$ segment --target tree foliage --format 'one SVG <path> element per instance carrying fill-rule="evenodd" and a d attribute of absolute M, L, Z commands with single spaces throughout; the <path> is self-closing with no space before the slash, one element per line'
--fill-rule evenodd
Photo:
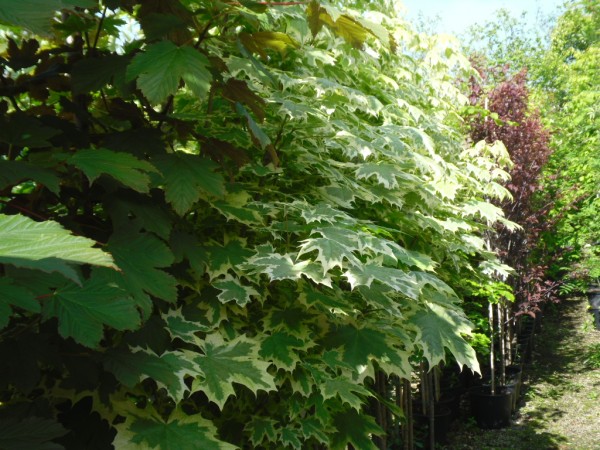
<path fill-rule="evenodd" d="M 0 376 L 0 422 L 9 439 L 35 423 L 44 423 L 50 432 L 30 435 L 48 448 L 84 448 L 89 438 L 119 448 L 241 448 L 370 447 L 370 437 L 383 433 L 364 408 L 374 394 L 367 382 L 378 373 L 400 378 L 410 376 L 410 356 L 423 354 L 432 366 L 448 356 L 477 371 L 476 355 L 465 340 L 471 330 L 456 292 L 465 279 L 485 280 L 503 268 L 481 238 L 504 215 L 488 201 L 508 195 L 501 185 L 508 156 L 502 145 L 465 145 L 459 109 L 467 100 L 450 82 L 450 73 L 470 72 L 468 63 L 450 42 L 415 34 L 383 1 L 362 14 L 315 1 L 307 5 L 270 5 L 257 2 L 176 1 L 26 1 L 16 9 L 7 2 L 0 3 L 4 47 L 1 61 L 0 193 L 2 221 L 21 224 L 21 233 L 0 244 L 3 325 L 0 354 L 7 367 Z M 39 231 L 36 243 L 24 239 L 29 229 Z"/>

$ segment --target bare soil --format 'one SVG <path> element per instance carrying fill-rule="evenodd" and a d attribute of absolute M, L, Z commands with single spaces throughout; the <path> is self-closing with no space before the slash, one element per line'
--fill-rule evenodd
<path fill-rule="evenodd" d="M 564 300 L 559 304 L 550 306 L 546 309 L 539 328 L 535 335 L 533 361 L 524 367 L 525 392 L 521 400 L 521 406 L 514 416 L 510 427 L 499 430 L 480 430 L 472 420 L 463 420 L 451 434 L 449 444 L 442 448 L 448 450 L 462 449 L 477 450 L 562 450 L 566 449 L 589 450 L 600 450 L 600 353 L 600 331 L 594 329 L 592 317 L 588 312 L 588 299 L 579 297 Z M 593 345 L 596 349 L 597 359 L 592 356 Z"/>

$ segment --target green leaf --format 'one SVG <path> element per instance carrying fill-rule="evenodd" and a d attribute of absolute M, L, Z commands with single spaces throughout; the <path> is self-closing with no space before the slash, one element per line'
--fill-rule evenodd
<path fill-rule="evenodd" d="M 372 263 L 368 263 L 361 266 L 354 266 L 347 269 L 344 274 L 352 288 L 362 285 L 369 287 L 373 281 L 378 281 L 414 300 L 418 300 L 421 286 L 417 281 L 414 276 L 399 269 L 384 267 Z"/>
<path fill-rule="evenodd" d="M 140 326 L 140 316 L 133 301 L 128 296 L 126 292 L 113 284 L 107 284 L 104 279 L 92 278 L 85 281 L 82 286 L 71 283 L 56 290 L 52 296 L 45 302 L 43 309 L 44 317 L 58 317 L 59 331 L 63 337 L 71 337 L 76 341 L 90 348 L 97 348 L 103 336 L 103 326 L 109 326 L 118 330 L 134 330 Z"/>
<path fill-rule="evenodd" d="M 24 180 L 32 180 L 47 187 L 52 192 L 58 195 L 60 191 L 60 179 L 54 172 L 28 163 L 23 161 L 16 161 L 0 160 L 0 188 L 15 185 Z"/>
<path fill-rule="evenodd" d="M 371 438 L 373 435 L 377 436 L 381 436 L 385 434 L 372 417 L 365 414 L 354 409 L 340 412 L 334 415 L 333 420 L 333 426 L 336 431 L 331 437 L 329 448 L 333 450 L 346 450 L 350 443 L 355 449 L 368 450 L 377 450 L 378 448 L 373 442 Z"/>
<path fill-rule="evenodd" d="M 465 365 L 475 371 L 480 372 L 479 364 L 474 350 L 461 335 L 471 335 L 472 325 L 465 316 L 463 312 L 448 308 L 435 303 L 427 302 L 426 307 L 417 309 L 413 315 L 407 319 L 416 327 L 417 334 L 415 344 L 422 346 L 424 354 L 432 368 L 445 358 L 445 347 L 451 352 L 460 366 Z"/>
<path fill-rule="evenodd" d="M 167 200 L 178 214 L 182 215 L 189 211 L 200 198 L 215 197 L 220 198 L 225 195 L 225 185 L 224 178 L 214 171 L 218 166 L 210 160 L 199 156 L 180 152 L 156 158 L 155 163 L 160 169 L 164 177 L 165 196 Z"/>
<path fill-rule="evenodd" d="M 236 450 L 235 446 L 220 440 L 216 437 L 217 432 L 213 424 L 198 415 L 190 416 L 179 414 L 176 418 L 172 418 L 167 422 L 154 418 L 147 418 L 135 417 L 132 421 L 117 427 L 119 432 L 115 442 L 117 448 L 132 450 L 205 450 L 209 449 L 222 450 Z"/>
<path fill-rule="evenodd" d="M 300 431 L 296 429 L 292 428 L 288 426 L 289 427 L 282 428 L 280 432 L 280 442 L 287 447 L 291 447 L 297 450 L 300 450 L 302 447 L 302 443 L 300 439 Z"/>
<path fill-rule="evenodd" d="M 137 54 L 133 59 L 127 70 L 127 76 L 129 80 L 137 78 L 137 85 L 151 103 L 157 104 L 162 102 L 172 95 L 176 93 L 181 79 L 185 81 L 186 85 L 199 99 L 203 100 L 210 89 L 212 78 L 209 68 L 210 63 L 205 55 L 190 46 L 177 47 L 174 43 L 168 40 L 163 41 L 147 46 L 145 52 Z"/>
<path fill-rule="evenodd" d="M 21 267 L 41 270 L 47 272 L 57 272 L 74 281 L 79 281 L 79 277 L 71 265 L 88 264 L 116 268 L 111 256 L 99 249 L 92 248 L 96 243 L 90 239 L 73 235 L 54 221 L 36 222 L 22 215 L 8 215 L 0 214 L 0 263 L 9 264 Z"/>
<path fill-rule="evenodd" d="M 297 263 L 294 263 L 291 258 L 291 254 L 287 254 L 283 255 L 274 253 L 264 256 L 254 256 L 248 260 L 248 267 L 255 273 L 263 273 L 268 275 L 271 280 L 279 280 L 288 279 L 295 280 L 300 279 L 305 272 L 310 263 L 309 261 L 301 261 Z"/>
<path fill-rule="evenodd" d="M 328 436 L 331 430 L 324 426 L 318 418 L 314 417 L 307 417 L 300 422 L 301 432 L 304 438 L 308 440 L 308 439 L 313 438 L 319 442 L 323 444 L 328 443 Z"/>
<path fill-rule="evenodd" d="M 205 247 L 209 257 L 207 271 L 211 280 L 223 275 L 227 274 L 229 270 L 239 271 L 241 265 L 247 262 L 248 258 L 253 255 L 252 251 L 246 247 L 246 242 L 240 239 L 232 238 L 223 246 L 216 244 Z"/>
<path fill-rule="evenodd" d="M 221 292 L 218 296 L 219 300 L 224 304 L 233 301 L 235 301 L 239 306 L 244 307 L 251 301 L 251 297 L 260 298 L 260 294 L 252 287 L 241 284 L 240 280 L 229 275 L 222 279 L 217 280 L 212 283 L 214 288 L 221 290 Z"/>
<path fill-rule="evenodd" d="M 54 439 L 62 436 L 70 432 L 59 423 L 52 419 L 31 416 L 21 420 L 9 417 L 0 419 L 0 448 L 7 450 L 60 450 L 65 447 L 50 441 Z"/>
<path fill-rule="evenodd" d="M 302 340 L 285 332 L 274 332 L 263 340 L 259 354 L 262 357 L 266 360 L 271 360 L 276 367 L 292 371 L 300 360 L 299 355 L 293 350 L 303 350 L 307 348 L 306 343 Z"/>
<path fill-rule="evenodd" d="M 351 247 L 332 239 L 324 238 L 310 238 L 303 241 L 299 251 L 298 256 L 314 251 L 317 251 L 316 261 L 320 262 L 323 268 L 323 272 L 327 272 L 335 267 L 344 268 L 344 259 L 354 265 L 361 265 L 360 261 L 353 253 L 356 247 Z M 319 232 L 319 230 L 314 231 Z"/>
<path fill-rule="evenodd" d="M 326 338 L 326 343 L 329 348 L 340 348 L 342 352 L 342 361 L 354 368 L 361 377 L 372 375 L 372 361 L 376 360 L 380 366 L 385 366 L 387 370 L 401 376 L 409 376 L 411 371 L 406 352 L 401 351 L 397 346 L 390 343 L 391 338 L 382 331 L 366 327 L 358 328 L 352 325 L 342 325 L 330 331 Z"/>
<path fill-rule="evenodd" d="M 331 379 L 326 379 L 320 386 L 320 391 L 325 400 L 339 396 L 342 401 L 358 411 L 364 406 L 366 399 L 373 395 L 365 387 L 352 381 L 346 377 L 342 376 Z"/>
<path fill-rule="evenodd" d="M 400 176 L 397 165 L 380 162 L 378 163 L 362 163 L 356 171 L 355 174 L 358 179 L 367 179 L 374 176 L 379 184 L 383 185 L 387 189 L 394 189 L 399 187 L 396 177 Z"/>
<path fill-rule="evenodd" d="M 75 6 L 86 7 L 92 7 L 96 6 L 96 2 L 92 0 L 20 0 L 18 3 L 11 0 L 0 0 L 0 21 L 13 25 L 26 28 L 37 34 L 48 35 L 51 29 L 52 20 L 56 12 L 64 8 L 71 8 Z"/>
<path fill-rule="evenodd" d="M 276 389 L 272 377 L 267 371 L 270 364 L 259 359 L 257 353 L 258 348 L 256 344 L 244 337 L 239 337 L 232 341 L 226 343 L 219 334 L 210 334 L 204 342 L 204 355 L 193 359 L 199 367 L 202 377 L 196 379 L 193 384 L 192 391 L 202 390 L 210 400 L 214 402 L 221 410 L 229 397 L 235 394 L 232 383 L 239 383 L 256 393 L 259 389 L 268 391 Z"/>
<path fill-rule="evenodd" d="M 91 184 L 102 174 L 106 174 L 120 182 L 124 185 L 133 189 L 138 192 L 145 193 L 149 191 L 150 178 L 147 173 L 154 172 L 158 172 L 154 166 L 146 161 L 140 160 L 128 153 L 116 152 L 102 148 L 80 150 L 68 159 L 67 162 L 83 171 L 88 178 Z"/>
<path fill-rule="evenodd" d="M 300 44 L 288 35 L 280 32 L 263 31 L 250 34 L 246 33 L 240 33 L 239 37 L 241 41 L 248 50 L 259 54 L 264 58 L 268 57 L 264 50 L 265 49 L 277 50 L 283 57 L 289 48 L 299 48 Z"/>
<path fill-rule="evenodd" d="M 76 62 L 73 66 L 71 73 L 73 90 L 75 94 L 80 94 L 98 91 L 110 83 L 117 85 L 122 82 L 129 59 L 124 55 L 109 54 L 98 57 L 87 57 Z"/>
<path fill-rule="evenodd" d="M 115 233 L 108 242 L 108 247 L 121 270 L 120 272 L 102 270 L 101 274 L 104 279 L 110 282 L 115 282 L 124 288 L 136 300 L 136 304 L 141 308 L 145 315 L 150 314 L 152 303 L 147 293 L 169 302 L 174 302 L 177 298 L 177 283 L 176 279 L 159 268 L 170 266 L 175 258 L 164 242 L 149 233 L 140 233 L 124 228 Z"/>
<path fill-rule="evenodd" d="M 13 284 L 13 282 L 10 278 L 2 277 L 0 280 L 0 329 L 4 328 L 8 323 L 12 313 L 11 306 L 21 308 L 36 313 L 41 312 L 41 307 L 39 303 L 34 297 L 33 293 L 23 287 Z"/>
<path fill-rule="evenodd" d="M 255 448 L 258 448 L 265 439 L 269 442 L 275 443 L 278 442 L 279 434 L 276 429 L 277 421 L 264 417 L 254 416 L 244 427 L 245 430 L 250 433 L 250 440 Z"/>
<path fill-rule="evenodd" d="M 150 378 L 157 382 L 159 386 L 165 387 L 170 396 L 177 401 L 181 401 L 188 389 L 183 378 L 188 374 L 197 374 L 197 370 L 190 360 L 190 355 L 180 352 L 166 352 L 159 356 L 148 351 L 138 351 L 134 352 L 122 349 L 115 349 L 104 353 L 102 361 L 105 369 L 114 374 L 118 381 L 131 389 L 146 378 Z"/>

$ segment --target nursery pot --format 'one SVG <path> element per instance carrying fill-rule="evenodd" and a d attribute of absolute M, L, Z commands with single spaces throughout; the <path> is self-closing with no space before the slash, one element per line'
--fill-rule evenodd
<path fill-rule="evenodd" d="M 589 290 L 588 293 L 589 308 L 590 313 L 594 316 L 594 322 L 596 330 L 600 330 L 600 288 L 596 287 Z"/>
<path fill-rule="evenodd" d="M 434 409 L 434 438 L 436 443 L 441 444 L 447 443 L 447 435 L 451 427 L 452 421 L 452 414 L 449 408 L 439 406 Z M 424 432 L 426 436 L 429 436 L 429 417 L 421 412 L 415 414 L 414 418 L 415 420 L 415 424 Z M 424 442 L 428 442 L 427 438 Z"/>
<path fill-rule="evenodd" d="M 492 395 L 490 387 L 482 387 L 478 389 L 473 389 L 470 391 L 471 407 L 471 414 L 475 419 L 478 426 L 485 429 L 496 429 L 510 426 L 510 422 L 513 400 L 513 391 L 505 386 L 496 388 L 496 394 Z"/>

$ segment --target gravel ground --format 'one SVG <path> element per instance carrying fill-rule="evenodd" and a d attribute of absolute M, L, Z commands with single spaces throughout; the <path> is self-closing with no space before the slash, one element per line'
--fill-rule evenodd
<path fill-rule="evenodd" d="M 450 443 L 442 448 L 448 450 L 468 449 L 473 450 L 561 450 L 566 449 L 589 450 L 600 450 L 600 331 L 594 329 L 590 315 L 587 311 L 587 298 L 571 298 L 557 305 L 550 305 L 535 336 L 533 359 L 524 369 L 525 389 L 520 408 L 514 417 L 510 427 L 502 430 L 481 430 L 468 420 L 462 420 L 450 437 Z M 591 346 L 596 346 L 597 359 L 590 358 Z"/>

